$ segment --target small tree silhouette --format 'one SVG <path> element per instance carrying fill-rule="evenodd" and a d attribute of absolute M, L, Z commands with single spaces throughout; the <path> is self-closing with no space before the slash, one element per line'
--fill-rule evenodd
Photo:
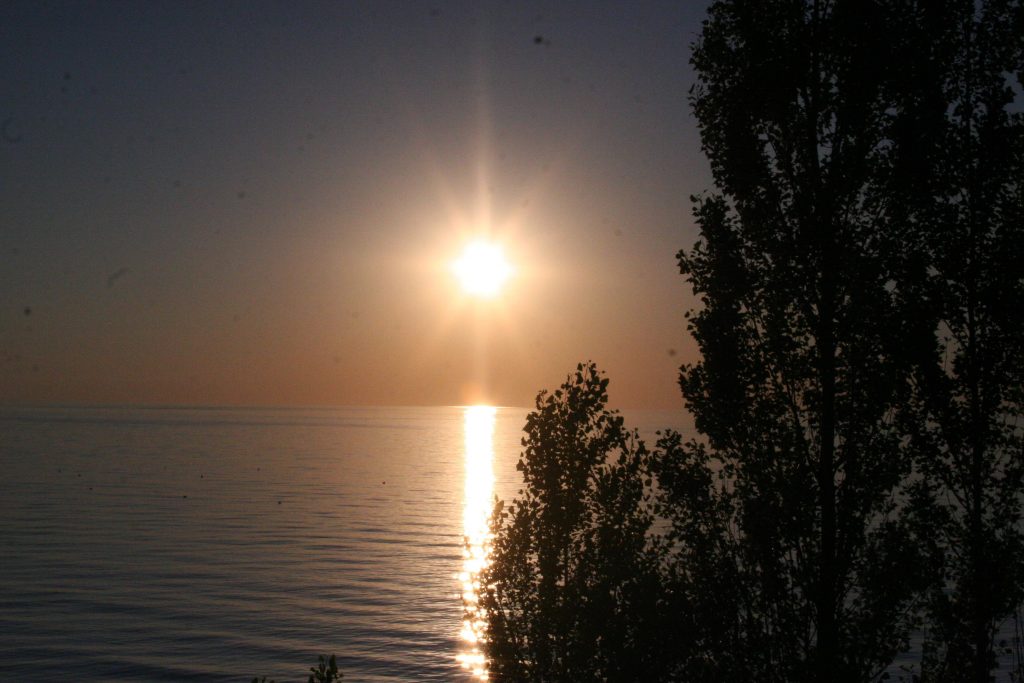
<path fill-rule="evenodd" d="M 672 667 L 674 630 L 664 628 L 669 617 L 658 574 L 665 558 L 663 545 L 652 534 L 653 511 L 646 472 L 650 454 L 635 433 L 625 430 L 622 417 L 606 409 L 608 380 L 600 375 L 593 364 L 580 364 L 558 391 L 539 394 L 525 425 L 524 452 L 518 464 L 526 486 L 510 507 L 498 502 L 493 518 L 495 535 L 490 565 L 481 573 L 481 605 L 488 617 L 486 648 L 492 674 L 499 680 L 658 680 Z"/>
<path fill-rule="evenodd" d="M 340 682 L 343 678 L 343 674 L 338 670 L 335 655 L 332 654 L 329 658 L 323 655 L 319 655 L 317 667 L 310 667 L 311 674 L 308 678 L 308 683 L 335 683 Z M 272 680 L 269 681 L 265 676 L 261 678 L 257 677 L 252 678 L 252 683 L 276 683 Z"/>

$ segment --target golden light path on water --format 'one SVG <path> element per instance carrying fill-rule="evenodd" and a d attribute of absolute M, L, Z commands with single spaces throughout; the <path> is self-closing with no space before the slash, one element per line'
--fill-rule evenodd
<path fill-rule="evenodd" d="M 464 532 L 465 541 L 462 566 L 459 576 L 464 612 L 460 638 L 463 644 L 457 658 L 462 667 L 472 672 L 475 677 L 485 681 L 488 677 L 486 659 L 481 648 L 483 617 L 478 610 L 478 573 L 487 565 L 491 532 L 487 521 L 491 512 L 494 480 L 493 465 L 493 442 L 496 408 L 488 406 L 469 406 L 464 409 L 465 455 Z"/>

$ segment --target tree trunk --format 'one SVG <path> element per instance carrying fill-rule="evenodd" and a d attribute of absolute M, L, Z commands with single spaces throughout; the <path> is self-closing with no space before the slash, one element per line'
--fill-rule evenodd
<path fill-rule="evenodd" d="M 820 436 L 817 479 L 821 517 L 821 531 L 820 558 L 816 606 L 818 615 L 817 660 L 818 680 L 824 683 L 839 680 L 842 674 L 838 659 L 838 638 L 836 618 L 836 508 L 834 475 L 835 421 L 835 389 L 834 278 L 832 271 L 832 239 L 830 234 L 826 239 L 823 262 L 822 287 L 818 326 L 819 377 L 821 389 L 820 424 Z"/>

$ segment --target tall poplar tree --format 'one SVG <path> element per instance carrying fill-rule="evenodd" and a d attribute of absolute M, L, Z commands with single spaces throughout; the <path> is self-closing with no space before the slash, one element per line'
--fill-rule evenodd
<path fill-rule="evenodd" d="M 680 388 L 707 444 L 694 444 L 726 478 L 721 492 L 731 500 L 734 572 L 743 592 L 737 602 L 732 679 L 792 681 L 869 681 L 906 647 L 924 566 L 897 495 L 911 468 L 896 415 L 908 399 L 909 361 L 894 334 L 909 312 L 894 287 L 890 251 L 903 246 L 885 231 L 885 180 L 878 172 L 890 157 L 905 67 L 916 63 L 920 35 L 932 19 L 913 3 L 724 0 L 713 3 L 692 59 L 699 79 L 691 97 L 718 194 L 696 198 L 695 214 L 702 237 L 693 249 L 679 253 L 679 265 L 703 303 L 689 322 L 704 359 L 681 370 Z"/>
<path fill-rule="evenodd" d="M 917 172 L 908 176 L 899 166 L 894 197 L 916 243 L 925 246 L 925 278 L 907 272 L 911 290 L 934 320 L 918 347 L 913 399 L 907 412 L 921 476 L 920 486 L 933 501 L 929 511 L 937 545 L 944 554 L 943 574 L 930 597 L 928 650 L 922 673 L 930 680 L 985 682 L 998 665 L 997 632 L 1024 597 L 1024 536 L 1021 531 L 1024 484 L 1024 307 L 1024 88 L 1024 11 L 1019 0 L 962 0 L 950 3 L 948 19 L 942 23 L 929 50 L 935 66 L 931 94 L 922 91 L 906 129 L 912 139 Z"/>

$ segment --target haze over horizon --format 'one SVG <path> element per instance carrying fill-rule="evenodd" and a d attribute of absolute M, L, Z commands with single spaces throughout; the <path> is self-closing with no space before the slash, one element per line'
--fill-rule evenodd
<path fill-rule="evenodd" d="M 696 239 L 688 197 L 713 187 L 686 95 L 695 78 L 687 62 L 706 3 L 301 3 L 9 3 L 0 6 L 0 58 L 3 64 L 0 152 L 0 404 L 75 403 L 237 405 L 531 405 L 537 390 L 556 388 L 579 361 L 592 359 L 609 374 L 613 407 L 682 409 L 676 369 L 697 354 L 682 315 L 694 302 L 674 255 Z M 479 235 L 501 243 L 515 272 L 494 300 L 475 300 L 461 291 L 449 267 L 467 241 Z"/>

